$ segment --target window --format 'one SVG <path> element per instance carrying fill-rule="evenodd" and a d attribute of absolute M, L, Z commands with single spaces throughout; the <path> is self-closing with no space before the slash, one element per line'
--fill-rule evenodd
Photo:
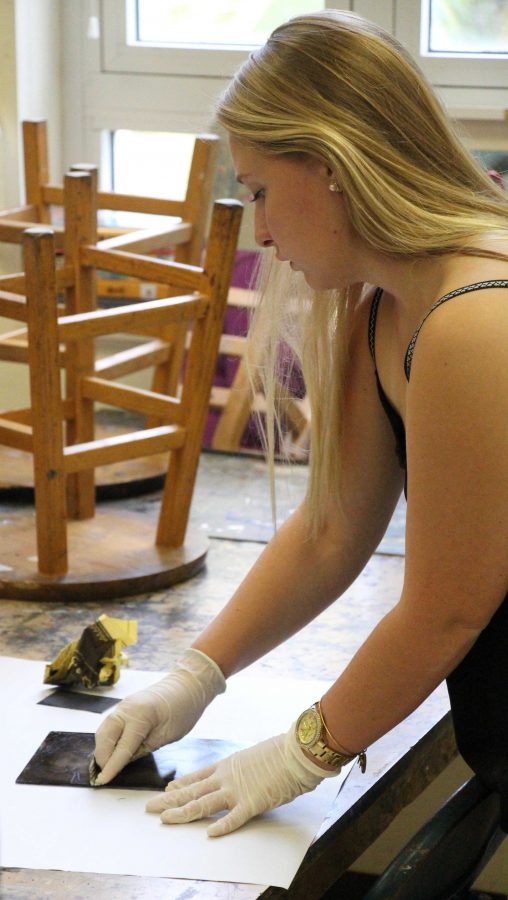
<path fill-rule="evenodd" d="M 255 4 L 242 4 L 232 0 L 159 0 L 135 0 L 131 7 L 132 35 L 133 43 L 175 46 L 181 45 L 194 46 L 251 46 L 263 43 L 271 32 L 283 19 L 308 12 L 308 0 L 288 0 L 282 3 L 278 0 L 263 0 Z"/>
<path fill-rule="evenodd" d="M 499 101 L 499 108 L 505 108 L 508 95 L 508 0 L 422 0 L 418 2 L 396 2 L 396 22 L 395 33 L 419 61 L 424 71 L 436 87 L 448 88 L 453 87 L 470 88 L 470 98 L 478 98 L 478 91 L 497 89 L 499 95 L 490 95 Z"/>
<path fill-rule="evenodd" d="M 431 0 L 429 9 L 427 46 L 429 52 L 468 54 L 508 54 L 508 0 L 452 0 Z"/>
<path fill-rule="evenodd" d="M 256 4 L 245 0 L 148 0 L 106 0 L 103 6 L 104 67 L 106 71 L 122 71 L 149 72 L 189 76 L 198 74 L 205 77 L 231 77 L 253 46 L 262 44 L 276 24 L 292 16 L 309 11 L 308 0 L 257 0 Z M 317 0 L 313 5 L 314 9 L 340 5 Z"/>
<path fill-rule="evenodd" d="M 247 50 L 260 43 L 277 23 L 309 9 L 308 0 L 258 0 L 257 4 L 242 0 L 149 0 L 104 0 L 103 9 L 104 71 L 156 72 L 170 74 L 230 77 L 245 57 Z M 312 8 L 337 8 L 352 9 L 392 30 L 412 52 L 436 86 L 505 89 L 499 105 L 508 108 L 508 0 L 348 0 L 323 0 L 310 4 Z"/>
<path fill-rule="evenodd" d="M 143 152 L 137 172 L 144 173 L 146 158 L 157 152 L 163 133 L 195 135 L 212 127 L 214 102 L 246 55 L 277 23 L 312 7 L 349 9 L 375 21 L 396 35 L 417 59 L 452 114 L 467 122 L 473 148 L 508 149 L 508 128 L 504 112 L 508 107 L 508 0 L 312 0 L 194 0 L 94 0 L 86 3 L 64 3 L 64 106 L 66 111 L 64 157 L 69 163 L 82 158 L 101 164 L 103 185 L 111 186 L 109 177 L 114 163 L 117 186 L 125 142 L 140 144 L 144 132 L 151 149 Z M 90 16 L 101 25 L 90 29 Z"/>
<path fill-rule="evenodd" d="M 111 159 L 112 163 L 112 189 L 119 193 L 134 193 L 146 196 L 154 196 L 178 200 L 184 199 L 194 144 L 194 135 L 161 132 L 138 131 L 119 129 L 112 133 Z"/>

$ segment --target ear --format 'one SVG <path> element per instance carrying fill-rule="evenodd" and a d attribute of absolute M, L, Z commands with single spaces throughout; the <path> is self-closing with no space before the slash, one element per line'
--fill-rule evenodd
<path fill-rule="evenodd" d="M 321 161 L 317 163 L 318 167 L 318 171 L 328 180 L 332 177 L 332 170 L 326 162 Z"/>
<path fill-rule="evenodd" d="M 309 164 L 315 173 L 322 177 L 324 180 L 329 181 L 333 174 L 331 169 L 326 162 L 317 158 L 312 158 L 309 160 Z"/>

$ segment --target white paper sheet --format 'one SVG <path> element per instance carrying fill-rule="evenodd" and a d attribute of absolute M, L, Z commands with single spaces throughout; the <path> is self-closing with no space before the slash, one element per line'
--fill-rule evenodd
<path fill-rule="evenodd" d="M 15 780 L 50 730 L 94 732 L 105 715 L 36 705 L 49 691 L 42 683 L 44 663 L 0 656 L 0 862 L 3 867 L 13 867 L 236 882 L 288 887 L 339 789 L 342 778 L 326 779 L 317 790 L 251 822 L 234 834 L 213 840 L 206 836 L 206 821 L 177 826 L 163 826 L 157 815 L 144 813 L 144 805 L 153 792 L 112 789 L 92 789 L 23 785 L 15 785 Z M 243 674 L 230 680 L 226 693 L 215 700 L 192 732 L 196 737 L 223 738 L 252 744 L 286 729 L 301 711 L 327 689 L 328 683 L 260 678 Z M 123 670 L 119 683 L 104 693 L 122 697 L 158 679 L 163 673 L 127 670 Z"/>

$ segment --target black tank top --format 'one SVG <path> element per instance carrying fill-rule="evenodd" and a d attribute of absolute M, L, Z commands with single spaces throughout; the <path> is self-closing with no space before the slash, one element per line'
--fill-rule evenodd
<path fill-rule="evenodd" d="M 508 833 L 508 593 L 503 602 L 464 659 L 447 678 L 447 683 L 458 749 L 467 763 L 483 780 L 488 786 L 499 791 L 501 800 L 501 827 Z M 474 283 L 445 294 L 433 304 L 422 319 L 409 344 L 404 361 L 405 378 L 409 381 L 414 350 L 421 327 L 432 312 L 444 302 L 467 293 L 488 288 L 508 288 L 508 280 L 495 280 Z M 395 452 L 405 472 L 405 493 L 407 498 L 408 482 L 405 427 L 402 418 L 386 396 L 375 367 L 375 376 L 380 400 L 392 426 L 395 438 Z M 378 288 L 374 294 L 370 314 L 368 334 L 370 352 L 375 366 L 375 335 L 377 314 L 383 291 Z"/>

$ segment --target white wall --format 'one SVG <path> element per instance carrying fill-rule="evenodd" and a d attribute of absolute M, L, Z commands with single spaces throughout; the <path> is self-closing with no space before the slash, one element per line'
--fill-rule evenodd
<path fill-rule="evenodd" d="M 60 177 L 62 165 L 61 161 L 62 129 L 61 0 L 0 0 L 0 210 L 24 203 L 22 171 L 23 167 L 20 124 L 23 119 L 47 119 L 48 130 L 51 176 L 56 179 Z M 11 405 L 14 396 L 18 405 L 28 404 L 28 380 L 23 367 L 2 363 L 0 367 L 0 404 L 2 408 Z M 18 246 L 2 244 L 0 248 L 0 272 L 15 272 L 21 269 L 21 255 Z M 0 318 L 0 330 L 4 332 L 16 326 L 11 322 Z"/>
<path fill-rule="evenodd" d="M 0 210 L 24 203 L 22 171 L 23 167 L 20 124 L 23 119 L 47 119 L 48 130 L 51 176 L 57 179 L 61 170 L 62 91 L 61 62 L 61 0 L 0 0 Z M 0 408 L 29 404 L 29 391 L 26 367 L 0 363 Z M 2 244 L 0 248 L 0 272 L 15 272 L 21 269 L 21 255 L 18 246 Z M 16 324 L 0 318 L 0 331 L 10 331 Z"/>
<path fill-rule="evenodd" d="M 43 118 L 48 121 L 51 173 L 55 178 L 61 171 L 62 92 L 61 37 L 61 0 L 0 0 L 0 210 L 23 203 L 22 160 L 20 125 L 23 118 Z M 9 272 L 19 268 L 19 252 L 16 248 L 0 245 L 0 271 Z"/>
<path fill-rule="evenodd" d="M 19 202 L 19 148 L 18 133 L 16 67 L 15 10 L 14 0 L 0 0 L 0 210 L 15 205 Z M 4 244 L 0 246 L 0 271 L 8 271 L 17 268 L 19 254 Z"/>
<path fill-rule="evenodd" d="M 45 119 L 48 123 L 48 134 L 51 177 L 60 180 L 62 165 L 62 63 L 61 0 L 15 0 L 15 20 L 17 52 L 16 57 L 17 111 L 19 123 L 25 119 Z"/>

